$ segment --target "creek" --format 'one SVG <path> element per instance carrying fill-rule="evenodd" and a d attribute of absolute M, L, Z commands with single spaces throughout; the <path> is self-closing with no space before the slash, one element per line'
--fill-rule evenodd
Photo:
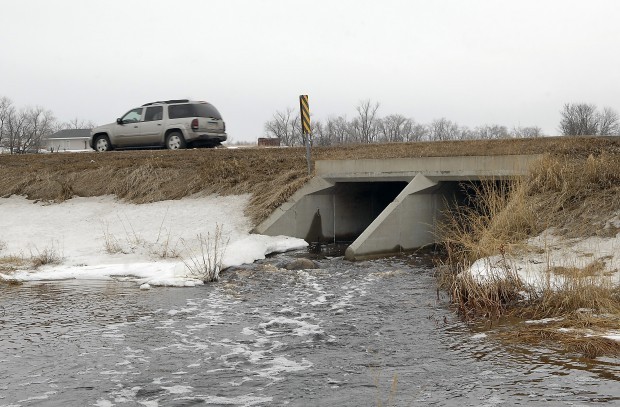
<path fill-rule="evenodd" d="M 437 291 L 431 263 L 424 257 L 408 256 L 350 263 L 339 257 L 318 259 L 319 270 L 285 270 L 277 266 L 305 253 L 280 254 L 251 265 L 224 271 L 219 282 L 191 288 L 157 288 L 142 290 L 132 281 L 63 281 L 0 285 L 0 406 L 269 406 L 278 405 L 301 406 L 556 406 L 617 405 L 620 401 L 620 360 L 611 358 L 586 359 L 543 348 L 507 346 L 493 339 L 492 333 L 464 324 L 451 311 L 445 295 Z"/>

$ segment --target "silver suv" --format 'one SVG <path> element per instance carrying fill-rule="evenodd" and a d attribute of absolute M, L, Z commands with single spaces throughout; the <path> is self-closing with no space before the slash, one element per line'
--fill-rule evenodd
<path fill-rule="evenodd" d="M 92 129 L 90 137 L 90 145 L 94 150 L 101 152 L 119 148 L 125 148 L 155 146 L 161 146 L 171 149 L 182 149 L 189 145 L 213 147 L 226 140 L 225 124 L 218 110 L 212 105 L 203 101 L 192 101 L 183 99 L 154 102 L 145 104 L 129 111 L 115 122 Z"/>

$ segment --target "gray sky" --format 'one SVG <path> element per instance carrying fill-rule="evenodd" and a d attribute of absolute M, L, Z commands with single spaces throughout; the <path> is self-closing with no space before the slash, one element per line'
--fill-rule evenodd
<path fill-rule="evenodd" d="M 471 127 L 484 124 L 538 125 L 548 134 L 556 134 L 561 106 L 567 102 L 587 102 L 620 110 L 620 2 L 612 0 L 432 0 L 330 0 L 183 0 L 171 1 L 147 0 L 100 1 L 70 0 L 5 0 L 0 8 L 0 96 L 9 97 L 18 107 L 39 105 L 52 110 L 60 120 L 83 119 L 103 125 L 131 108 L 155 100 L 185 98 L 211 101 L 222 113 L 232 140 L 254 140 L 263 134 L 263 125 L 277 109 L 298 108 L 298 94 L 308 94 L 313 118 L 324 119 L 331 115 L 355 116 L 355 106 L 366 98 L 380 103 L 380 115 L 399 113 L 425 124 L 440 116 Z"/>

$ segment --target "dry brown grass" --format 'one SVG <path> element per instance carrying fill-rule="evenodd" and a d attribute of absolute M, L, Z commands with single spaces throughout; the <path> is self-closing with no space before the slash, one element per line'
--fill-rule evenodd
<path fill-rule="evenodd" d="M 620 287 L 613 283 L 611 279 L 600 272 L 593 274 L 592 268 L 588 266 L 582 269 L 576 268 L 566 269 L 566 274 L 562 275 L 560 279 L 555 279 L 553 283 L 548 283 L 541 289 L 529 289 L 529 302 L 522 304 L 519 308 L 512 310 L 515 315 L 522 317 L 535 319 L 557 317 L 569 318 L 575 315 L 582 316 L 584 312 L 596 315 L 607 315 L 620 318 Z"/>
<path fill-rule="evenodd" d="M 603 152 L 597 155 L 591 153 L 586 157 L 577 157 L 547 156 L 534 167 L 525 185 L 525 194 L 537 210 L 545 209 L 542 213 L 544 222 L 551 226 L 561 228 L 564 236 L 569 237 L 579 237 L 596 235 L 604 232 L 604 222 L 610 218 L 612 214 L 620 208 L 620 153 Z"/>
<path fill-rule="evenodd" d="M 523 249 L 521 242 L 528 237 L 534 236 L 551 227 L 556 228 L 562 236 L 569 238 L 607 235 L 615 231 L 605 225 L 620 208 L 620 153 L 603 152 L 598 155 L 545 155 L 531 168 L 528 176 L 512 182 L 488 182 L 477 185 L 466 185 L 469 202 L 467 206 L 452 206 L 447 213 L 446 221 L 439 227 L 440 235 L 449 255 L 449 263 L 469 263 L 476 259 L 494 254 L 507 253 Z"/>
<path fill-rule="evenodd" d="M 580 351 L 586 355 L 619 354 L 620 345 L 599 335 L 591 339 L 582 332 L 578 334 L 559 331 L 561 326 L 579 327 L 599 333 L 618 326 L 620 319 L 620 287 L 612 283 L 609 273 L 605 273 L 604 259 L 593 260 L 587 267 L 555 267 L 549 269 L 547 278 L 535 287 L 525 285 L 505 261 L 504 274 L 481 282 L 465 273 L 457 277 L 459 271 L 468 269 L 474 260 L 494 255 L 505 258 L 528 249 L 524 244 L 524 240 L 552 227 L 562 236 L 570 238 L 581 238 L 609 233 L 606 223 L 620 208 L 620 153 L 610 150 L 597 153 L 547 154 L 532 168 L 529 175 L 510 184 L 491 182 L 469 188 L 471 205 L 452 208 L 440 230 L 447 253 L 445 271 L 439 283 L 451 294 L 452 301 L 461 315 L 467 319 L 496 318 L 507 315 L 531 319 L 562 318 L 562 325 L 555 323 L 543 328 L 527 326 L 520 327 L 515 337 L 527 341 L 561 340 L 567 349 Z"/>
<path fill-rule="evenodd" d="M 23 253 L 18 255 L 12 254 L 0 257 L 0 272 L 10 275 L 12 273 L 18 270 L 27 269 L 35 269 L 45 265 L 58 264 L 62 260 L 62 256 L 54 245 L 52 245 L 41 250 L 35 249 L 30 252 L 30 256 L 24 256 Z"/>
<path fill-rule="evenodd" d="M 543 327 L 537 326 L 534 327 L 523 324 L 516 327 L 512 324 L 509 331 L 502 331 L 498 335 L 502 340 L 508 343 L 529 344 L 539 345 L 540 344 L 546 344 L 552 347 L 559 345 L 566 351 L 580 354 L 587 358 L 595 358 L 601 356 L 620 356 L 620 342 L 612 339 L 590 334 L 589 330 L 579 329 L 562 330 L 562 325 L 566 325 L 576 321 L 567 320 L 560 324 L 552 323 Z"/>
<path fill-rule="evenodd" d="M 549 269 L 550 272 L 556 275 L 560 275 L 570 279 L 596 278 L 602 275 L 605 271 L 605 264 L 602 260 L 598 259 L 582 268 L 561 266 L 554 266 Z"/>
<path fill-rule="evenodd" d="M 26 260 L 23 256 L 11 255 L 7 255 L 9 256 L 0 257 L 0 272 L 4 273 L 8 273 L 12 272 L 21 267 L 27 264 Z"/>
<path fill-rule="evenodd" d="M 30 261 L 31 261 L 32 268 L 36 269 L 42 266 L 52 264 L 58 264 L 62 261 L 62 257 L 53 245 L 42 250 L 35 249 L 35 251 L 31 253 Z"/>
<path fill-rule="evenodd" d="M 522 241 L 533 234 L 538 229 L 537 222 L 538 215 L 528 199 L 525 195 L 522 180 L 500 182 L 486 181 L 479 184 L 463 184 L 463 190 L 467 198 L 465 204 L 461 203 L 450 205 L 445 220 L 438 225 L 438 233 L 446 251 L 448 264 L 469 264 L 478 259 L 501 253 L 506 254 L 522 248 Z"/>
<path fill-rule="evenodd" d="M 522 294 L 527 288 L 515 273 L 508 269 L 505 274 L 490 276 L 483 284 L 469 273 L 456 274 L 447 270 L 440 275 L 440 287 L 449 293 L 453 305 L 461 317 L 467 321 L 473 321 L 479 319 L 486 319 L 495 320 L 505 315 L 512 309 L 517 306 L 522 298 Z"/>
<path fill-rule="evenodd" d="M 269 149 L 252 148 L 248 149 L 203 149 L 179 151 L 154 150 L 142 151 L 117 151 L 103 154 L 93 153 L 65 153 L 38 155 L 0 155 L 0 196 L 22 195 L 34 200 L 62 201 L 75 196 L 97 196 L 111 194 L 134 203 L 141 203 L 180 198 L 197 193 L 232 194 L 251 194 L 251 201 L 246 212 L 255 224 L 263 220 L 276 208 L 283 203 L 309 179 L 303 148 L 289 148 Z M 348 159 L 393 158 L 435 156 L 521 154 L 552 152 L 556 155 L 569 155 L 575 157 L 586 157 L 590 154 L 599 155 L 604 151 L 620 154 L 620 139 L 586 137 L 582 138 L 550 138 L 483 141 L 460 141 L 355 145 L 313 149 L 313 159 Z"/>

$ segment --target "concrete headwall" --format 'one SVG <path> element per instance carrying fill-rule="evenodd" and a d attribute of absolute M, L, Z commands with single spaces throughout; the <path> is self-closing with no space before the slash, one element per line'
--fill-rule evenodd
<path fill-rule="evenodd" d="M 351 241 L 361 234 L 366 228 L 396 197 L 407 184 L 406 182 L 360 183 L 331 183 L 317 177 L 295 195 L 255 229 L 257 233 L 272 235 L 285 235 L 302 238 L 309 242 L 319 242 L 326 243 L 347 240 Z"/>

